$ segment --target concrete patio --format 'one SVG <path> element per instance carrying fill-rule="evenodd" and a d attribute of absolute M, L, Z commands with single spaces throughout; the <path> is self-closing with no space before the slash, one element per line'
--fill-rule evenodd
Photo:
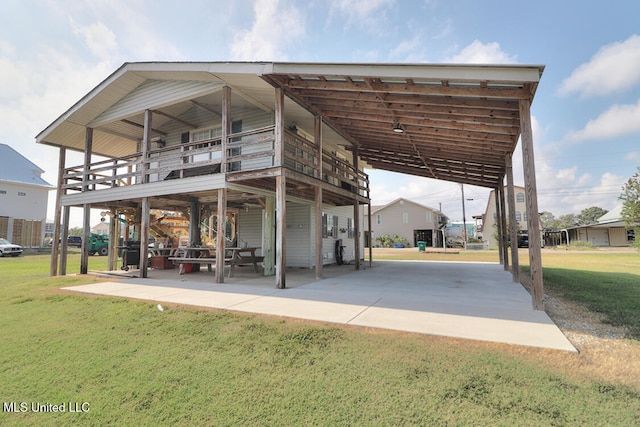
<path fill-rule="evenodd" d="M 355 272 L 353 266 L 325 267 L 323 280 L 315 280 L 313 270 L 287 269 L 287 289 L 280 290 L 274 287 L 274 278 L 257 275 L 252 268 L 238 268 L 234 278 L 225 278 L 226 283 L 216 285 L 213 274 L 205 268 L 200 272 L 179 276 L 177 270 L 149 270 L 149 278 L 119 277 L 124 272 L 115 272 L 102 283 L 63 288 L 70 291 L 147 300 L 162 303 L 172 303 L 354 325 L 369 328 L 378 328 L 561 350 L 575 352 L 575 348 L 546 314 L 532 309 L 531 296 L 521 285 L 512 282 L 510 273 L 504 271 L 502 265 L 490 263 L 433 262 L 425 261 L 376 261 L 371 268 Z"/>

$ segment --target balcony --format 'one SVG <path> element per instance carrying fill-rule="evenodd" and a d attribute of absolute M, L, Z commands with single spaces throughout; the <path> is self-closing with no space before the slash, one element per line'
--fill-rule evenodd
<path fill-rule="evenodd" d="M 176 180 L 198 176 L 221 174 L 222 168 L 222 141 L 220 137 L 164 147 L 152 147 L 145 159 L 140 152 L 131 155 L 92 163 L 85 169 L 83 165 L 66 168 L 63 177 L 63 193 L 69 195 L 86 191 L 98 191 L 163 182 L 170 186 Z M 314 143 L 286 129 L 284 139 L 285 146 L 283 164 L 289 179 L 323 187 L 338 193 L 356 195 L 360 198 L 369 198 L 369 184 L 368 175 L 356 169 L 348 162 L 336 154 L 323 150 L 321 163 L 318 157 L 318 149 Z M 226 146 L 225 176 L 228 181 L 241 182 L 251 185 L 266 176 L 275 166 L 275 132 L 274 125 L 262 128 L 229 135 Z"/>

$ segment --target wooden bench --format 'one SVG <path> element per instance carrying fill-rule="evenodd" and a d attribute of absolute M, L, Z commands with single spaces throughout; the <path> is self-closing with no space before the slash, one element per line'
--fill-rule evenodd
<path fill-rule="evenodd" d="M 264 262 L 264 256 L 245 256 L 237 255 L 233 260 L 229 277 L 233 277 L 234 269 L 235 266 L 252 265 L 254 266 L 254 272 L 259 273 L 257 262 Z"/>
<path fill-rule="evenodd" d="M 167 258 L 175 263 L 180 263 L 179 270 L 179 275 L 183 275 L 185 271 L 186 264 L 207 264 L 208 268 L 208 271 L 212 272 L 212 264 L 215 265 L 218 259 L 214 258 L 208 258 L 202 257 L 198 258 L 176 257 Z M 233 258 L 225 258 L 225 265 L 232 265 Z"/>

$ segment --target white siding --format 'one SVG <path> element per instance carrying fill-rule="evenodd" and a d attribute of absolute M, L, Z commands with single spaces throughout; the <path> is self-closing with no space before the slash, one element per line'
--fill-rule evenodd
<path fill-rule="evenodd" d="M 311 206 L 291 202 L 287 202 L 286 209 L 286 216 L 287 220 L 286 231 L 286 263 L 288 267 L 294 267 L 311 268 L 313 264 L 313 255 L 311 243 L 311 237 L 314 231 L 311 226 Z"/>
<path fill-rule="evenodd" d="M 44 220 L 46 217 L 49 188 L 38 186 L 0 182 L 0 216 L 4 216 L 30 220 Z"/>
<path fill-rule="evenodd" d="M 274 123 L 273 115 L 257 109 L 252 110 L 246 110 L 234 112 L 232 121 L 242 120 L 242 131 L 261 128 L 270 125 Z M 263 168 L 272 166 L 272 157 L 264 157 L 262 158 L 253 159 L 243 161 L 241 166 L 243 170 Z M 265 142 L 243 148 L 242 154 L 250 154 L 265 151 L 273 148 L 273 142 Z M 256 136 L 250 136 L 245 139 L 254 138 Z"/>
<path fill-rule="evenodd" d="M 137 199 L 143 197 L 150 197 L 171 194 L 178 194 L 209 190 L 213 189 L 224 188 L 225 184 L 224 176 L 220 174 L 209 175 L 164 181 L 151 183 L 126 186 L 103 190 L 71 194 L 62 197 L 62 205 L 78 205 L 88 203 L 95 203 L 122 200 Z"/>
<path fill-rule="evenodd" d="M 248 212 L 241 210 L 238 216 L 238 246 L 242 246 L 242 242 L 246 242 L 249 247 L 261 247 L 261 250 L 256 251 L 256 255 L 263 255 L 263 249 L 262 251 L 263 241 L 262 220 L 264 212 L 263 209 L 256 207 L 250 207 Z"/>
<path fill-rule="evenodd" d="M 345 246 L 344 257 L 345 261 L 355 261 L 355 246 L 353 238 L 349 238 L 347 232 L 343 233 L 339 232 L 340 228 L 347 229 L 347 218 L 353 219 L 353 206 L 347 206 L 338 207 L 324 205 L 323 211 L 331 216 L 338 216 L 338 239 L 342 239 L 342 245 Z M 322 250 L 323 256 L 323 265 L 332 264 L 336 263 L 335 256 L 335 247 L 336 237 L 323 238 Z M 364 217 L 363 210 L 361 207 L 360 216 L 360 259 L 364 258 L 364 232 Z M 315 247 L 315 232 L 312 228 L 309 241 L 311 257 L 310 266 L 315 266 L 315 256 L 313 252 Z M 310 224 L 315 224 L 315 209 L 310 209 Z"/>
<path fill-rule="evenodd" d="M 117 120 L 137 114 L 144 110 L 157 108 L 218 90 L 223 85 L 218 83 L 191 81 L 163 81 L 151 80 L 146 82 L 131 92 L 121 100 L 110 108 L 105 111 L 88 125 L 90 127 L 97 127 L 102 124 Z"/>
<path fill-rule="evenodd" d="M 610 246 L 629 246 L 629 243 L 627 239 L 627 230 L 622 227 L 618 227 L 614 228 L 609 228 L 608 230 L 609 232 Z"/>

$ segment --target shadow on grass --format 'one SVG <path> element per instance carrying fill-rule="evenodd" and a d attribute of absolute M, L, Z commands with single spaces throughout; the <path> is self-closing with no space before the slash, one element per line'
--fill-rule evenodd
<path fill-rule="evenodd" d="M 640 275 L 625 273 L 600 272 L 543 267 L 544 284 L 547 289 L 561 293 L 564 298 L 581 304 L 590 310 L 604 315 L 604 321 L 612 325 L 625 327 L 629 330 L 629 338 L 640 340 Z M 528 267 L 522 269 L 528 272 Z"/>

